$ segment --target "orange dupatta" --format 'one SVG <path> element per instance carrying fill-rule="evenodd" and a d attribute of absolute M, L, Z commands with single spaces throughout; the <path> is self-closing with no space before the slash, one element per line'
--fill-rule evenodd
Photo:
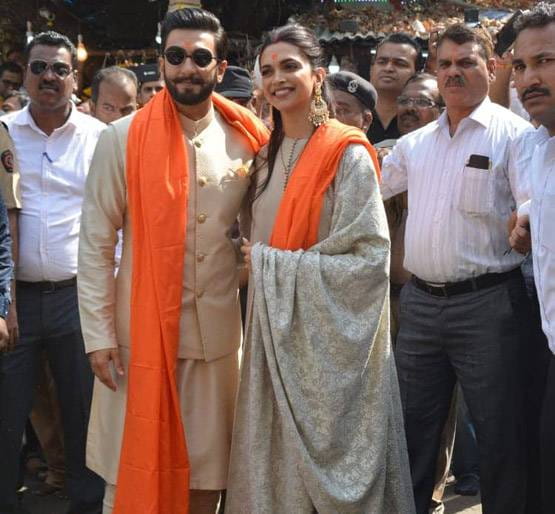
<path fill-rule="evenodd" d="M 126 161 L 128 200 L 132 226 L 133 258 L 131 302 L 131 352 L 128 375 L 128 391 L 124 432 L 118 474 L 114 514 L 187 514 L 189 499 L 189 464 L 175 375 L 179 337 L 183 268 L 185 251 L 188 191 L 188 161 L 182 128 L 176 106 L 165 88 L 136 114 L 129 128 Z M 212 99 L 216 108 L 226 121 L 244 135 L 255 154 L 268 139 L 268 130 L 251 112 L 214 93 Z"/>
<path fill-rule="evenodd" d="M 360 144 L 366 147 L 371 157 L 379 180 L 380 171 L 377 153 L 364 134 L 358 129 L 343 124 L 333 119 L 317 129 L 310 139 L 294 169 L 281 201 L 274 225 L 270 245 L 275 248 L 293 250 L 308 249 L 317 242 L 322 204 L 325 192 L 334 179 L 346 147 L 351 144 Z"/>

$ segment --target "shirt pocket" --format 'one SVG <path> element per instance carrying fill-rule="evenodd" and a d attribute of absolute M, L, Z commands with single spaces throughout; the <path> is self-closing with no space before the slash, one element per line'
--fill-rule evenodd
<path fill-rule="evenodd" d="M 474 168 L 474 167 L 465 166 L 463 170 L 462 179 L 460 183 L 460 189 L 458 197 L 458 208 L 464 212 L 473 215 L 483 215 L 488 214 L 492 211 L 493 205 L 493 174 L 491 170 Z"/>
<path fill-rule="evenodd" d="M 539 220 L 540 224 L 539 233 L 539 244 L 547 248 L 552 252 L 555 252 L 555 193 L 545 192 L 543 196 L 539 213 Z"/>

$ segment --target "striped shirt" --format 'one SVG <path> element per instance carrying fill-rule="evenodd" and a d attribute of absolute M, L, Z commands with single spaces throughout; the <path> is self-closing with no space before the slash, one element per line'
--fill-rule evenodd
<path fill-rule="evenodd" d="M 516 137 L 531 126 L 528 122 L 486 98 L 469 116 L 460 122 L 454 135 L 450 137 L 447 111 L 438 119 L 400 139 L 390 155 L 384 159 L 382 174 L 382 193 L 385 200 L 408 189 L 408 214 L 405 238 L 405 269 L 423 280 L 435 283 L 457 282 L 488 273 L 500 273 L 515 269 L 524 257 L 515 252 L 509 252 L 507 221 L 512 212 L 527 194 L 518 190 L 518 181 L 514 169 L 509 167 L 509 147 Z"/>
<path fill-rule="evenodd" d="M 519 211 L 519 215 L 529 214 L 530 219 L 534 267 L 534 277 L 536 285 L 542 320 L 542 327 L 547 337 L 551 351 L 555 354 L 555 230 L 554 226 L 555 214 L 555 137 L 550 137 L 546 128 L 542 126 L 536 132 L 535 143 L 528 146 L 529 160 L 526 164 L 529 171 L 528 178 L 530 186 L 531 200 L 522 205 Z"/>

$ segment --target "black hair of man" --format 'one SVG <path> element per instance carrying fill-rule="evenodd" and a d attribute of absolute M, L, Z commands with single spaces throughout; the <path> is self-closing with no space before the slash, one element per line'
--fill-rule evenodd
<path fill-rule="evenodd" d="M 215 41 L 216 58 L 221 59 L 226 59 L 228 43 L 227 36 L 218 18 L 212 13 L 203 9 L 197 8 L 185 8 L 169 12 L 164 19 L 161 26 L 162 49 L 166 49 L 166 42 L 169 34 L 172 30 L 181 29 L 200 30 L 213 33 Z"/>
<path fill-rule="evenodd" d="M 515 23 L 514 27 L 517 34 L 528 28 L 542 28 L 552 23 L 555 23 L 555 3 L 540 2 L 534 6 L 531 10 L 525 12 Z"/>
<path fill-rule="evenodd" d="M 2 76 L 4 72 L 17 73 L 15 74 L 23 75 L 23 70 L 20 65 L 14 62 L 8 61 L 0 65 L 0 77 Z"/>
<path fill-rule="evenodd" d="M 101 83 L 105 81 L 115 84 L 120 84 L 127 82 L 134 84 L 137 92 L 139 88 L 138 83 L 137 76 L 130 70 L 116 66 L 110 66 L 112 67 L 103 68 L 97 71 L 94 76 L 91 86 L 91 99 L 93 103 L 97 103 Z"/>
<path fill-rule="evenodd" d="M 437 83 L 437 78 L 435 75 L 425 72 L 419 72 L 410 77 L 405 84 L 405 88 L 411 83 L 419 83 L 429 81 L 433 81 Z M 437 97 L 435 100 L 439 107 L 444 107 L 444 103 L 438 89 Z"/>
<path fill-rule="evenodd" d="M 32 49 L 36 46 L 41 45 L 55 47 L 63 47 L 67 49 L 71 56 L 72 66 L 73 68 L 77 68 L 78 63 L 77 56 L 77 51 L 74 45 L 68 37 L 54 31 L 48 31 L 37 34 L 27 46 L 25 50 L 25 60 L 28 61 Z"/>
<path fill-rule="evenodd" d="M 462 45 L 471 42 L 477 44 L 480 48 L 480 53 L 485 60 L 490 59 L 493 55 L 493 43 L 489 32 L 481 27 L 470 27 L 462 23 L 451 24 L 439 37 L 437 44 L 438 49 L 444 41 L 448 40 L 453 42 L 458 45 Z"/>
<path fill-rule="evenodd" d="M 378 44 L 376 48 L 376 54 L 381 46 L 388 43 L 393 44 L 404 44 L 412 46 L 416 52 L 415 64 L 417 68 L 422 55 L 422 49 L 418 42 L 412 37 L 408 33 L 402 32 L 397 32 L 390 34 L 381 40 Z"/>

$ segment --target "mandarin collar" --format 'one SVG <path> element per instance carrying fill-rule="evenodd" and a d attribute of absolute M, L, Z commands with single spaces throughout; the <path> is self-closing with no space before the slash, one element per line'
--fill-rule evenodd
<path fill-rule="evenodd" d="M 214 120 L 215 114 L 213 105 L 211 103 L 208 113 L 202 118 L 196 121 L 191 119 L 180 113 L 179 114 L 181 123 L 186 135 L 189 139 L 193 139 L 202 133 L 211 123 Z"/>

